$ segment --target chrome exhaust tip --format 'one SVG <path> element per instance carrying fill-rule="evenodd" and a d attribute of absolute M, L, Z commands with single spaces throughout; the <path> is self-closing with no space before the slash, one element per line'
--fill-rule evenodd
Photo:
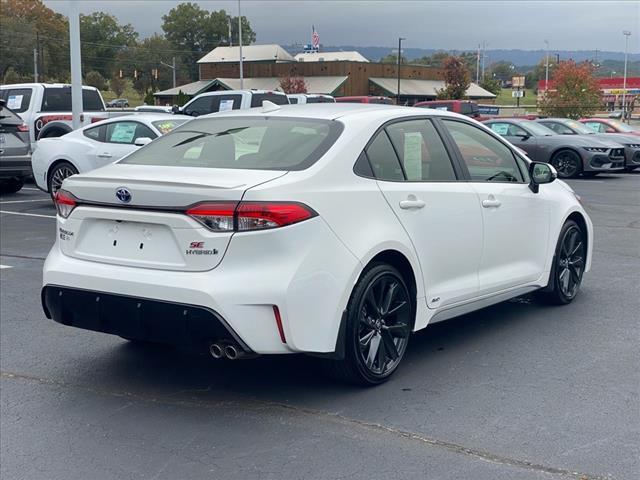
<path fill-rule="evenodd" d="M 218 359 L 222 358 L 225 353 L 221 345 L 217 343 L 214 343 L 209 346 L 209 351 L 212 357 L 216 359 Z"/>
<path fill-rule="evenodd" d="M 226 345 L 224 349 L 224 354 L 228 360 L 234 360 L 238 358 L 240 354 L 240 353 L 237 348 L 233 345 Z"/>

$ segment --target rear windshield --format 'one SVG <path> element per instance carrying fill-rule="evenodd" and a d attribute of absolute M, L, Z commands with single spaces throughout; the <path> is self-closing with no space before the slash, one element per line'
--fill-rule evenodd
<path fill-rule="evenodd" d="M 44 96 L 41 111 L 45 112 L 60 111 L 72 111 L 71 87 L 47 87 L 44 91 Z M 104 111 L 104 106 L 102 100 L 98 91 L 90 89 L 83 89 L 83 111 Z"/>
<path fill-rule="evenodd" d="M 283 94 L 266 93 L 262 94 L 255 93 L 252 95 L 251 106 L 252 108 L 257 107 L 262 107 L 263 101 L 267 100 L 273 103 L 278 105 L 289 104 L 289 100 L 287 96 Z"/>
<path fill-rule="evenodd" d="M 319 96 L 315 97 L 312 96 L 307 98 L 306 100 L 308 104 L 313 103 L 335 103 L 335 99 L 331 97 Z"/>
<path fill-rule="evenodd" d="M 225 117 L 194 120 L 140 149 L 123 159 L 120 163 L 142 165 L 216 168 L 273 170 L 303 170 L 315 163 L 333 144 L 343 130 L 343 124 L 335 121 L 312 119 L 260 117 Z"/>

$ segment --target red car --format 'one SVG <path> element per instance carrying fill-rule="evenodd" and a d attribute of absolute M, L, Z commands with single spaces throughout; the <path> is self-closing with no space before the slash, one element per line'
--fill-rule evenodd
<path fill-rule="evenodd" d="M 479 108 L 477 102 L 468 100 L 434 100 L 430 101 L 426 101 L 418 102 L 413 105 L 414 107 L 429 108 L 440 110 L 444 110 L 462 114 L 480 121 L 488 120 L 493 117 L 488 116 L 484 116 L 479 112 Z"/>
<path fill-rule="evenodd" d="M 336 97 L 335 101 L 339 103 L 343 102 L 348 103 L 360 103 L 383 104 L 393 104 L 393 102 L 390 98 L 382 96 L 347 96 L 343 97 Z"/>
<path fill-rule="evenodd" d="M 604 118 L 585 118 L 578 120 L 597 133 L 623 133 L 629 135 L 635 135 L 640 136 L 640 130 L 630 126 L 616 119 Z"/>

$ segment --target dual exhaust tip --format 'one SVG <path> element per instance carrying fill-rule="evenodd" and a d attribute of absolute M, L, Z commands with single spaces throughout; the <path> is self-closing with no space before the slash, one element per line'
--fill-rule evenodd
<path fill-rule="evenodd" d="M 236 346 L 232 344 L 226 343 L 212 343 L 209 347 L 209 351 L 212 357 L 216 359 L 227 358 L 225 359 L 234 360 L 239 359 L 245 355 L 245 352 Z"/>

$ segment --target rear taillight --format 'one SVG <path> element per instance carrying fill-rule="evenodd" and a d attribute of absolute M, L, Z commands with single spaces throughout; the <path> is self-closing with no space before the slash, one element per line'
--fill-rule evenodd
<path fill-rule="evenodd" d="M 220 232 L 241 231 L 251 231 L 277 228 L 297 223 L 316 216 L 316 212 L 306 205 L 295 202 L 243 202 L 239 203 L 225 202 L 208 202 L 199 204 L 187 210 L 186 214 L 197 220 L 210 230 Z"/>
<path fill-rule="evenodd" d="M 17 126 L 17 131 L 22 132 L 28 132 L 28 126 L 26 124 L 22 124 Z"/>
<path fill-rule="evenodd" d="M 77 204 L 77 199 L 70 193 L 63 190 L 58 190 L 55 195 L 54 200 L 57 212 L 62 218 L 68 218 L 71 213 Z"/>

